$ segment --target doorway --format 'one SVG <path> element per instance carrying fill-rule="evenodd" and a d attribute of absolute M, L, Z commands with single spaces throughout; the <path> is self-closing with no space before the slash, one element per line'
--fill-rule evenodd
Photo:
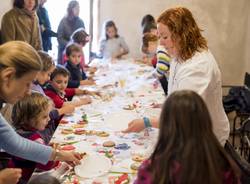
<path fill-rule="evenodd" d="M 70 1 L 71 0 L 62 0 L 58 1 L 52 0 L 46 0 L 48 1 L 44 5 L 48 12 L 51 24 L 51 27 L 54 32 L 57 32 L 57 29 L 59 24 L 63 17 L 67 14 L 67 10 L 68 4 Z M 90 31 L 90 12 L 94 12 L 92 11 L 91 10 L 91 0 L 79 0 L 80 8 L 80 13 L 79 17 L 84 21 L 86 32 L 89 33 Z M 57 59 L 58 45 L 57 39 L 54 37 L 52 37 L 52 50 L 48 53 L 55 59 Z M 89 49 L 90 51 L 89 42 L 84 48 L 85 61 L 89 61 Z"/>

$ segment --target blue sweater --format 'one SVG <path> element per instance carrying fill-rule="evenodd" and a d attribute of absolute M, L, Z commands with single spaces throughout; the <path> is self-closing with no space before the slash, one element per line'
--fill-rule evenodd
<path fill-rule="evenodd" d="M 36 162 L 43 163 L 41 164 L 46 164 L 49 160 L 50 157 L 52 153 L 52 149 L 51 147 L 39 144 L 24 138 L 17 134 L 4 118 L 0 112 L 0 148 L 5 150 L 8 153 L 12 155 Z"/>

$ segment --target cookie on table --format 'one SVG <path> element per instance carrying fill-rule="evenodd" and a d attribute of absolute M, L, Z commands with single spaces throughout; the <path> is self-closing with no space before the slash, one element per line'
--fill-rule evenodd
<path fill-rule="evenodd" d="M 102 137 L 108 137 L 109 135 L 110 134 L 104 131 L 99 131 L 98 133 L 97 131 L 97 136 Z"/>
<path fill-rule="evenodd" d="M 141 162 L 145 159 L 144 156 L 140 155 L 134 155 L 133 157 L 132 155 L 132 160 L 136 162 Z"/>
<path fill-rule="evenodd" d="M 141 164 L 140 162 L 135 162 L 131 164 L 130 167 L 133 171 L 137 171 L 139 168 Z"/>
<path fill-rule="evenodd" d="M 63 134 L 72 134 L 73 132 L 73 130 L 71 129 L 62 129 L 61 132 Z"/>
<path fill-rule="evenodd" d="M 88 121 L 82 120 L 80 120 L 76 123 L 80 125 L 84 125 L 88 124 Z"/>
<path fill-rule="evenodd" d="M 71 151 L 77 149 L 72 145 L 64 145 L 66 146 L 62 146 L 61 149 L 62 150 L 67 151 Z"/>
<path fill-rule="evenodd" d="M 59 120 L 61 121 L 58 123 L 63 124 L 68 124 L 70 122 L 66 120 L 61 119 L 63 120 Z"/>
<path fill-rule="evenodd" d="M 86 130 L 82 129 L 76 129 L 74 132 L 74 134 L 78 135 L 82 135 L 86 133 Z"/>
<path fill-rule="evenodd" d="M 76 124 L 72 125 L 72 128 L 84 128 L 85 126 L 85 124 Z"/>
<path fill-rule="evenodd" d="M 115 146 L 115 142 L 113 141 L 105 141 L 103 144 L 104 147 L 114 147 Z"/>

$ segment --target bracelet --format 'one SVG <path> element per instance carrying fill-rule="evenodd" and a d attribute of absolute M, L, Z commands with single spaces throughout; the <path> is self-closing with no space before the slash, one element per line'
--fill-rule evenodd
<path fill-rule="evenodd" d="M 149 118 L 145 117 L 143 117 L 144 124 L 145 128 L 153 127 L 152 126 L 150 122 Z"/>

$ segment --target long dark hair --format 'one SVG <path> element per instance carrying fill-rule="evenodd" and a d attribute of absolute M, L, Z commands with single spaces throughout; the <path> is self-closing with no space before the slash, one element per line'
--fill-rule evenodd
<path fill-rule="evenodd" d="M 235 181 L 236 182 L 239 175 L 238 174 L 237 167 L 224 150 L 213 133 L 212 128 L 212 121 L 205 103 L 199 95 L 192 91 L 184 90 L 182 91 L 177 91 L 171 94 L 167 99 L 164 104 L 160 118 L 160 129 L 158 141 L 154 151 L 151 157 L 151 161 L 150 170 L 152 173 L 153 184 L 183 183 L 188 184 L 200 183 L 207 184 L 221 184 L 223 181 L 223 172 L 232 170 L 234 175 Z"/>
<path fill-rule="evenodd" d="M 105 23 L 104 29 L 105 33 L 105 37 L 107 41 L 109 38 L 107 34 L 107 32 L 108 28 L 113 27 L 115 29 L 116 33 L 115 37 L 118 38 L 119 37 L 118 32 L 118 30 L 114 22 L 114 21 L 111 20 L 106 22 Z"/>

